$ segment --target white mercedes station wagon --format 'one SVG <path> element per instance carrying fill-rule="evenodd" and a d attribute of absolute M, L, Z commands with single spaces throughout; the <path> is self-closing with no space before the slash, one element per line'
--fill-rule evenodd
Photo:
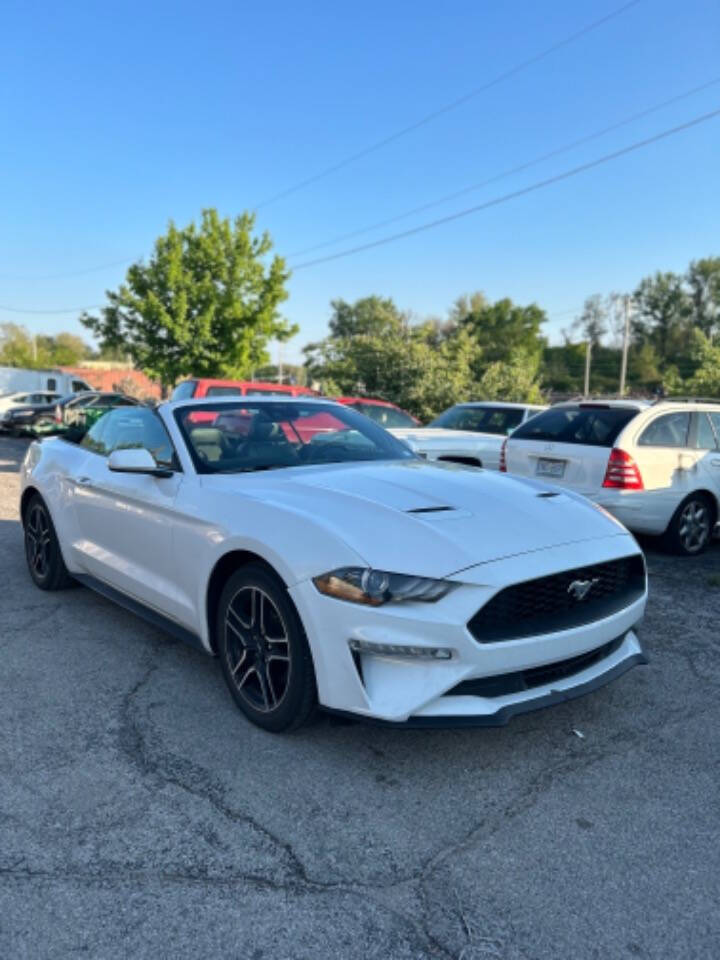
<path fill-rule="evenodd" d="M 644 559 L 633 537 L 603 510 L 571 492 L 559 492 L 535 480 L 519 479 L 457 465 L 428 463 L 367 418 L 339 404 L 320 400 L 238 397 L 114 409 L 97 421 L 78 445 L 56 437 L 30 445 L 22 469 L 21 511 L 30 576 L 41 589 L 57 589 L 78 580 L 218 658 L 230 691 L 245 716 L 266 730 L 282 731 L 303 723 L 316 705 L 345 714 L 404 725 L 501 724 L 517 713 L 560 702 L 595 689 L 645 659 L 636 631 L 647 601 Z"/>
<path fill-rule="evenodd" d="M 669 399 L 652 403 L 628 400 L 604 400 L 558 404 L 524 424 L 506 440 L 500 469 L 515 475 L 540 477 L 559 487 L 568 488 L 597 502 L 635 533 L 663 535 L 667 546 L 680 555 L 694 556 L 706 549 L 714 535 L 720 535 L 720 401 L 689 401 Z"/>

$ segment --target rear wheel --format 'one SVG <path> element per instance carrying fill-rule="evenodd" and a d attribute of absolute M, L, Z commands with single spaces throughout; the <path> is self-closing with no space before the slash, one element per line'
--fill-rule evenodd
<path fill-rule="evenodd" d="M 45 501 L 36 493 L 26 507 L 23 518 L 26 558 L 30 574 L 36 586 L 44 590 L 57 590 L 72 586 L 75 582 L 68 572 L 63 559 L 57 535 Z"/>
<path fill-rule="evenodd" d="M 690 556 L 699 554 L 705 550 L 711 539 L 715 518 L 715 509 L 708 497 L 703 494 L 692 494 L 683 501 L 677 509 L 669 525 L 665 535 L 666 544 L 674 552 L 681 555 Z"/>
<path fill-rule="evenodd" d="M 299 617 L 283 583 L 270 569 L 259 563 L 249 563 L 236 571 L 228 580 L 220 598 L 217 614 L 217 646 L 224 678 L 237 705 L 252 722 L 264 729 L 273 732 L 289 731 L 298 727 L 309 717 L 316 703 L 316 691 L 314 671 L 308 643 Z"/>

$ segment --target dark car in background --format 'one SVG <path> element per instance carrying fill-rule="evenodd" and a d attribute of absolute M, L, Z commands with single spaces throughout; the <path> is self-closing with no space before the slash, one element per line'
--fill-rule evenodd
<path fill-rule="evenodd" d="M 22 431 L 37 437 L 52 435 L 65 435 L 74 440 L 80 439 L 89 428 L 108 410 L 116 407 L 142 405 L 141 401 L 118 392 L 87 391 L 82 393 L 69 395 L 58 401 L 51 409 L 38 411 L 29 423 L 23 426 Z"/>
<path fill-rule="evenodd" d="M 32 392 L 8 394 L 0 397 L 0 431 L 12 430 L 15 422 L 13 414 L 23 412 L 21 416 L 16 420 L 22 423 L 30 410 L 34 412 L 53 408 L 54 404 L 63 396 L 55 391 L 37 391 Z"/>

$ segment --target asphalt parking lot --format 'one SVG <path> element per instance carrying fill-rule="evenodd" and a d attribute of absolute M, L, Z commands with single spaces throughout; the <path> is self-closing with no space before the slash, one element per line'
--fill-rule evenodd
<path fill-rule="evenodd" d="M 0 440 L 0 958 L 184 958 L 448 960 L 551 960 L 595 958 L 718 958 L 720 952 L 720 543 L 696 560 L 673 559 L 647 544 L 652 596 L 642 634 L 651 661 L 584 699 L 516 719 L 504 729 L 398 732 L 322 717 L 294 735 L 273 737 L 249 725 L 231 703 L 215 661 L 177 643 L 84 588 L 46 595 L 33 587 L 26 573 L 17 511 L 18 465 L 26 443 Z"/>

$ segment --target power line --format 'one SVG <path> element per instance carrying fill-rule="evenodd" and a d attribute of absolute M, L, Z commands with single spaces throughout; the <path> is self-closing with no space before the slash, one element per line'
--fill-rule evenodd
<path fill-rule="evenodd" d="M 272 204 L 386 146 L 442 116 L 456 109 L 477 96 L 546 58 L 557 51 L 619 16 L 638 4 L 642 0 L 630 0 L 623 5 L 568 36 L 556 42 L 549 47 L 516 65 L 453 101 L 427 114 L 423 117 L 328 167 L 287 187 L 255 205 L 253 209 L 257 210 Z"/>
<path fill-rule="evenodd" d="M 292 270 L 296 271 L 345 257 L 395 241 L 433 228 L 503 203 L 572 177 L 622 156 L 714 118 L 720 114 L 720 108 L 683 123 L 603 156 L 509 193 L 482 203 L 386 237 L 332 254 L 296 265 Z"/>
<path fill-rule="evenodd" d="M 0 279 L 10 279 L 36 281 L 40 280 L 59 279 L 79 276 L 101 271 L 132 262 L 136 258 L 126 257 L 124 259 L 75 271 L 66 272 L 42 275 L 21 275 L 9 273 L 0 274 Z"/>
<path fill-rule="evenodd" d="M 93 305 L 69 308 L 44 310 L 19 308 L 8 306 L 0 305 L 0 311 L 4 311 L 13 313 L 31 315 L 40 315 L 61 314 L 78 313 L 95 309 L 101 309 L 104 305 Z"/>
<path fill-rule="evenodd" d="M 289 258 L 301 256 L 387 226 L 447 202 L 530 168 L 538 164 L 598 138 L 702 91 L 720 82 L 720 77 L 715 77 L 707 82 L 625 118 L 601 129 L 521 164 L 479 182 L 470 185 L 394 216 L 289 254 Z"/>

